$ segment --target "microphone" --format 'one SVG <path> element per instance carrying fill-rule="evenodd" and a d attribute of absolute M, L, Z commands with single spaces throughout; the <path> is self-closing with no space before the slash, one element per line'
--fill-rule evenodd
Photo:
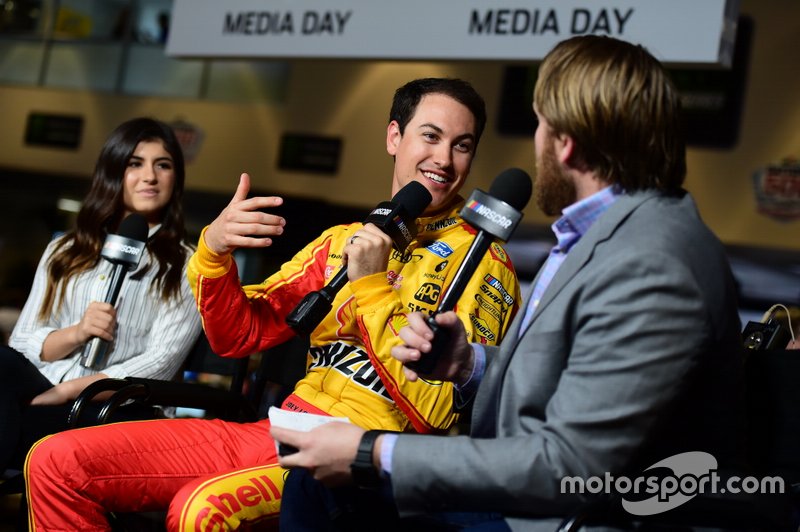
<path fill-rule="evenodd" d="M 417 234 L 415 221 L 432 201 L 431 193 L 420 182 L 412 181 L 399 190 L 391 201 L 381 203 L 369 214 L 364 222 L 374 224 L 391 238 L 394 248 L 402 253 Z M 328 284 L 318 291 L 307 294 L 286 318 L 286 323 L 299 334 L 310 334 L 330 311 L 334 297 L 348 280 L 346 267 L 342 267 Z"/>
<path fill-rule="evenodd" d="M 144 217 L 137 213 L 133 213 L 122 220 L 117 234 L 108 234 L 101 250 L 101 257 L 113 264 L 110 283 L 105 296 L 104 302 L 116 305 L 124 277 L 126 272 L 135 269 L 138 265 L 148 237 L 148 224 Z M 109 346 L 108 342 L 98 337 L 93 337 L 86 345 L 80 360 L 82 366 L 96 370 L 104 367 L 105 361 Z"/>
<path fill-rule="evenodd" d="M 523 217 L 521 211 L 529 201 L 532 190 L 531 178 L 524 170 L 517 168 L 510 168 L 501 172 L 492 183 L 488 194 L 478 189 L 473 192 L 459 213 L 462 218 L 479 231 L 447 290 L 444 294 L 436 312 L 427 318 L 427 323 L 434 333 L 431 350 L 418 360 L 405 364 L 420 375 L 429 374 L 435 367 L 440 353 L 450 340 L 449 330 L 440 327 L 435 321 L 434 315 L 452 310 L 489 247 L 495 238 L 502 241 L 507 241 Z"/>

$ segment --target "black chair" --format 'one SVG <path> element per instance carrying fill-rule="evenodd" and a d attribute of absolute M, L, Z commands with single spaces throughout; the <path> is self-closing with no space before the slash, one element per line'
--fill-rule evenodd
<path fill-rule="evenodd" d="M 620 496 L 612 496 L 602 501 L 595 501 L 562 521 L 558 532 L 572 532 L 591 526 L 611 526 L 623 529 L 689 530 L 698 527 L 705 527 L 728 530 L 767 531 L 797 531 L 800 523 L 800 384 L 800 350 L 747 350 L 745 362 L 748 470 L 719 472 L 722 486 L 730 475 L 758 478 L 777 477 L 783 480 L 784 493 L 704 493 L 696 496 L 688 502 L 669 511 L 646 517 L 633 516 L 622 509 Z"/>
<path fill-rule="evenodd" d="M 154 417 L 167 417 L 158 414 L 164 407 L 201 410 L 203 417 L 245 422 L 263 418 L 271 405 L 280 403 L 305 373 L 305 359 L 308 349 L 308 338 L 295 337 L 262 353 L 255 353 L 247 357 L 237 359 L 221 358 L 213 352 L 202 334 L 186 363 L 183 373 L 215 376 L 215 381 L 228 384 L 224 385 L 178 379 L 173 381 L 132 377 L 120 379 L 105 379 L 92 383 L 80 395 L 73 405 L 69 418 L 70 426 L 75 427 L 107 423 L 120 408 L 133 404 L 154 408 Z"/>
<path fill-rule="evenodd" d="M 76 400 L 69 415 L 69 423 L 72 428 L 107 423 L 119 409 L 132 403 L 153 408 L 153 418 L 166 417 L 163 407 L 178 407 L 204 410 L 204 416 L 240 421 L 252 421 L 257 419 L 257 409 L 245 392 L 245 386 L 250 372 L 251 356 L 235 359 L 225 359 L 213 353 L 205 336 L 201 334 L 188 357 L 180 375 L 173 381 L 134 377 L 99 380 L 86 387 Z M 215 375 L 218 382 L 227 383 L 226 387 L 198 382 L 185 381 L 183 376 L 187 374 Z M 109 396 L 102 401 L 98 398 Z M 98 401 L 101 406 L 97 409 Z"/>

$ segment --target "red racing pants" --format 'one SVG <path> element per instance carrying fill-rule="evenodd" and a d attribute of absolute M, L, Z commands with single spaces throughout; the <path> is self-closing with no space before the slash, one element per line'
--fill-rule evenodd
<path fill-rule="evenodd" d="M 217 420 L 176 419 L 119 423 L 62 432 L 40 440 L 29 455 L 26 467 L 30 529 L 40 531 L 89 531 L 110 530 L 107 513 L 163 510 L 169 508 L 167 526 L 170 531 L 245 529 L 258 522 L 260 527 L 270 523 L 277 529 L 284 470 L 277 465 L 277 455 L 268 420 L 242 424 Z"/>

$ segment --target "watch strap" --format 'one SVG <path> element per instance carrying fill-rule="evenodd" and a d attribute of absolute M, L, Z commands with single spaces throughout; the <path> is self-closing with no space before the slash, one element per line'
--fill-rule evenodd
<path fill-rule="evenodd" d="M 381 477 L 379 472 L 374 465 L 372 457 L 375 444 L 378 437 L 386 431 L 380 430 L 368 430 L 363 434 L 359 444 L 355 458 L 350 467 L 352 476 L 355 483 L 358 487 L 367 488 L 375 488 L 381 486 Z"/>

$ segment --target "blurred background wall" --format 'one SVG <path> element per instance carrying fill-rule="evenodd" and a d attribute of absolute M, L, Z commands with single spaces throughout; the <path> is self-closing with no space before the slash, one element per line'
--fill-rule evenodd
<path fill-rule="evenodd" d="M 451 76 L 469 79 L 486 99 L 490 118 L 465 193 L 476 187 L 486 190 L 500 170 L 517 165 L 534 175 L 532 135 L 498 131 L 509 68 L 532 66 L 480 61 L 446 62 L 389 62 L 346 60 L 295 60 L 287 62 L 179 61 L 163 57 L 163 40 L 154 21 L 169 8 L 170 0 L 141 0 L 140 19 L 121 35 L 117 26 L 130 1 L 67 1 L 75 13 L 60 13 L 62 27 L 74 40 L 38 42 L 38 29 L 23 38 L 7 28 L 0 34 L 0 232 L 0 292 L 8 298 L 7 278 L 27 269 L 38 257 L 52 232 L 69 224 L 70 214 L 55 207 L 58 198 L 80 199 L 104 138 L 121 121 L 142 115 L 190 125 L 200 141 L 187 167 L 187 208 L 191 232 L 195 235 L 227 202 L 242 171 L 250 172 L 257 191 L 285 195 L 296 207 L 287 221 L 298 228 L 282 252 L 269 258 L 280 259 L 307 241 L 300 227 L 313 231 L 335 221 L 356 219 L 378 202 L 388 198 L 392 159 L 384 152 L 388 109 L 394 89 L 410 79 L 425 76 Z M 686 186 L 695 195 L 702 217 L 733 252 L 778 268 L 785 276 L 777 286 L 786 290 L 787 301 L 799 299 L 797 256 L 800 251 L 797 220 L 777 218 L 758 212 L 752 176 L 768 165 L 800 157 L 800 74 L 794 52 L 800 32 L 800 3 L 795 0 L 742 0 L 740 11 L 752 24 L 738 123 L 727 146 L 692 145 L 688 152 L 689 171 Z M 341 142 L 340 156 L 334 173 L 281 169 L 278 164 L 282 136 L 288 133 L 334 138 Z M 80 144 L 71 149 L 26 143 L 25 135 L 31 113 L 82 117 Z M 518 238 L 534 236 L 546 239 L 550 220 L 529 203 Z M 80 12 L 100 9 L 115 8 L 87 25 Z M 127 44 L 111 52 L 101 47 L 121 40 Z M 44 54 L 48 57 L 46 68 L 30 66 Z M 24 264 L 12 257 L 27 256 Z M 252 270 L 257 277 L 266 267 Z"/>

